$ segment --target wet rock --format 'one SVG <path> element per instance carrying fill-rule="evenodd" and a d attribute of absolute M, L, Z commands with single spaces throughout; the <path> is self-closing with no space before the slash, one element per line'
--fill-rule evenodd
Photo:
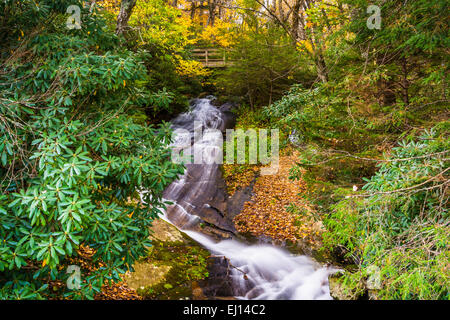
<path fill-rule="evenodd" d="M 213 107 L 208 99 L 214 99 L 205 95 L 205 99 L 196 99 L 192 101 L 193 109 L 188 113 L 182 114 L 172 121 L 173 128 L 188 130 L 196 140 L 191 148 L 184 146 L 188 150 L 195 152 L 201 152 L 203 164 L 187 163 L 184 175 L 170 185 L 164 192 L 163 197 L 168 200 L 172 200 L 175 204 L 167 208 L 166 213 L 169 219 L 179 228 L 200 231 L 218 239 L 228 238 L 236 232 L 232 219 L 236 213 L 234 206 L 231 215 L 229 211 L 227 189 L 219 163 L 213 163 L 222 150 L 220 134 L 195 138 L 194 129 L 194 122 L 201 122 L 204 129 L 214 129 L 223 131 L 234 126 L 235 116 L 231 111 L 232 104 L 224 105 L 220 108 Z M 216 151 L 218 147 L 220 151 Z"/>
<path fill-rule="evenodd" d="M 158 265 L 146 260 L 142 260 L 135 263 L 133 272 L 127 272 L 124 277 L 125 281 L 130 288 L 137 290 L 141 290 L 155 285 L 161 282 L 165 281 L 165 277 L 171 269 L 171 266 L 165 265 Z M 151 234 L 149 238 L 153 241 L 164 242 L 166 241 L 182 243 L 186 243 L 186 236 L 185 236 L 173 226 L 163 220 L 154 220 L 150 229 Z M 153 250 L 153 247 L 149 247 L 149 251 Z"/>
<path fill-rule="evenodd" d="M 205 300 L 208 298 L 204 295 L 203 290 L 199 285 L 198 282 L 194 281 L 192 284 L 192 299 L 195 300 Z"/>
<path fill-rule="evenodd" d="M 224 131 L 227 129 L 234 128 L 234 127 L 236 124 L 236 116 L 233 112 L 229 111 L 222 111 L 224 115 L 224 126 L 222 131 Z"/>
<path fill-rule="evenodd" d="M 368 290 L 368 296 L 369 300 L 380 300 L 379 295 L 378 297 L 379 293 L 379 290 Z"/>
<path fill-rule="evenodd" d="M 244 188 L 237 190 L 232 196 L 227 199 L 227 203 L 228 215 L 229 219 L 233 220 L 233 218 L 241 212 L 243 208 L 245 203 L 250 201 L 252 197 L 253 188 L 257 177 L 255 177 L 251 183 L 247 186 Z"/>
<path fill-rule="evenodd" d="M 382 286 L 381 283 L 381 272 L 378 266 L 372 265 L 367 268 L 367 272 L 369 275 L 368 280 L 367 278 L 366 285 L 367 289 L 372 290 L 380 290 Z"/>
<path fill-rule="evenodd" d="M 329 286 L 330 292 L 330 294 L 334 299 L 339 300 L 356 300 L 358 297 L 355 293 L 351 291 L 346 289 L 342 282 L 342 274 L 340 273 L 334 273 L 328 277 Z"/>
<path fill-rule="evenodd" d="M 231 267 L 229 263 L 229 260 L 223 257 L 212 256 L 209 260 L 208 265 L 209 277 L 206 279 L 199 282 L 199 284 L 202 288 L 203 292 L 206 296 L 210 298 L 221 297 L 233 297 L 233 285 L 232 280 L 230 277 L 230 273 Z"/>
<path fill-rule="evenodd" d="M 185 237 L 180 231 L 170 224 L 163 220 L 154 220 L 152 223 L 150 239 L 153 240 L 176 242 L 178 241 L 183 242 L 185 241 Z"/>
<path fill-rule="evenodd" d="M 176 201 L 176 205 L 167 207 L 167 215 L 172 222 L 184 229 L 198 230 L 201 224 L 207 225 L 211 228 L 215 228 L 219 231 L 212 235 L 216 236 L 224 232 L 233 234 L 236 231 L 232 219 L 228 214 L 227 207 L 227 195 L 226 186 L 219 165 L 214 164 L 210 165 L 206 165 L 186 164 L 187 171 L 185 180 L 181 184 L 174 183 L 165 190 L 164 195 L 165 199 Z M 209 173 L 206 181 L 204 174 L 206 170 Z M 200 219 L 192 220 L 190 214 Z"/>
<path fill-rule="evenodd" d="M 223 230 L 213 225 L 206 225 L 202 223 L 194 230 L 210 236 L 211 236 L 216 239 L 220 240 L 227 239 L 231 239 L 235 237 L 235 233 L 225 230 Z"/>
<path fill-rule="evenodd" d="M 198 97 L 200 99 L 207 98 L 205 97 L 209 96 L 209 93 L 207 92 L 203 92 L 199 94 Z"/>
<path fill-rule="evenodd" d="M 216 107 L 223 112 L 234 112 L 238 108 L 238 104 L 228 102 Z"/>
<path fill-rule="evenodd" d="M 140 296 L 146 299 L 182 299 L 189 298 L 202 299 L 202 292 L 198 284 L 194 283 L 196 279 L 202 279 L 207 277 L 207 260 L 210 253 L 185 234 L 177 229 L 172 225 L 163 220 L 156 220 L 152 223 L 150 239 L 152 240 L 152 245 L 149 249 L 149 256 L 135 263 L 133 272 L 127 272 L 124 276 L 124 280 L 129 287 L 136 290 Z"/>
<path fill-rule="evenodd" d="M 161 266 L 154 265 L 150 263 L 144 262 L 138 262 L 134 264 L 135 272 L 127 273 L 124 277 L 125 281 L 129 287 L 135 290 L 143 289 L 150 286 L 153 286 L 165 280 L 165 275 L 170 271 L 171 267 L 163 265 Z"/>

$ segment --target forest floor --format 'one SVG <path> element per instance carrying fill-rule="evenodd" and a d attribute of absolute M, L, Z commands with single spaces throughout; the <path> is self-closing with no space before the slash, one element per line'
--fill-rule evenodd
<path fill-rule="evenodd" d="M 283 242 L 287 240 L 293 243 L 301 243 L 316 251 L 321 245 L 321 235 L 323 231 L 322 222 L 313 220 L 313 209 L 309 203 L 300 196 L 306 192 L 306 185 L 302 179 L 294 181 L 289 179 L 289 171 L 299 159 L 299 154 L 297 150 L 287 149 L 280 156 L 279 169 L 276 174 L 257 177 L 253 189 L 253 195 L 250 201 L 245 203 L 242 211 L 234 219 L 236 229 L 241 233 L 248 233 L 258 237 L 263 236 Z M 224 169 L 227 182 L 232 186 L 231 192 L 248 185 L 257 174 L 259 170 L 258 166 L 249 167 L 238 175 L 231 177 L 226 173 L 234 168 L 226 167 Z M 287 209 L 294 206 L 293 210 Z"/>
<path fill-rule="evenodd" d="M 137 291 L 129 287 L 126 282 L 121 282 L 112 284 L 111 286 L 107 285 L 103 286 L 100 293 L 95 296 L 95 300 L 142 300 L 142 297 L 137 294 Z"/>

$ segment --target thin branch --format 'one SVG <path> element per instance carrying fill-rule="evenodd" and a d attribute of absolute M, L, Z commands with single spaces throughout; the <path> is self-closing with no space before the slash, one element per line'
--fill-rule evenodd
<path fill-rule="evenodd" d="M 346 151 L 332 150 L 336 153 L 345 153 L 345 155 L 328 159 L 323 161 L 310 164 L 303 164 L 297 163 L 298 165 L 305 166 L 314 166 L 319 165 L 336 160 L 344 158 L 352 158 L 365 161 L 382 162 L 393 162 L 408 161 L 418 159 L 422 159 L 436 156 L 446 154 L 450 152 L 450 150 L 446 150 L 441 152 L 434 153 L 418 156 L 405 158 L 389 159 L 377 159 L 361 157 L 353 155 Z M 443 159 L 445 161 L 449 159 Z"/>
<path fill-rule="evenodd" d="M 411 191 L 413 190 L 417 192 L 435 189 L 446 185 L 450 183 L 450 179 L 448 179 L 443 183 L 442 184 L 424 188 L 419 190 L 415 190 L 418 188 L 434 180 L 438 177 L 442 175 L 446 172 L 450 170 L 450 167 L 449 167 L 438 174 L 425 181 L 421 183 L 407 188 L 403 188 L 389 191 L 377 191 L 379 192 L 360 194 L 348 196 L 351 198 L 360 197 L 367 197 L 375 195 L 385 194 L 402 193 L 407 191 Z"/>

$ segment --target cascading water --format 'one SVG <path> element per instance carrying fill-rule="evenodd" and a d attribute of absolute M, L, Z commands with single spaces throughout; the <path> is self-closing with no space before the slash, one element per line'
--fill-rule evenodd
<path fill-rule="evenodd" d="M 174 130 L 183 129 L 187 136 L 182 138 L 184 145 L 183 150 L 187 151 L 191 144 L 196 144 L 194 152 L 200 152 L 206 164 L 187 164 L 185 173 L 178 180 L 173 182 L 165 191 L 164 198 L 175 204 L 168 206 L 164 219 L 170 222 L 208 249 L 214 254 L 226 257 L 232 266 L 230 273 L 234 286 L 233 293 L 239 299 L 331 299 L 328 283 L 328 275 L 335 270 L 323 267 L 308 257 L 292 255 L 288 251 L 269 245 L 248 245 L 235 240 L 222 240 L 217 242 L 199 232 L 202 228 L 196 228 L 202 220 L 207 220 L 210 215 L 217 215 L 214 221 L 220 230 L 233 231 L 233 226 L 223 220 L 223 216 L 218 209 L 212 210 L 215 198 L 221 195 L 217 191 L 217 175 L 220 175 L 219 165 L 210 161 L 221 155 L 218 151 L 222 149 L 222 137 L 217 137 L 217 132 L 200 136 L 194 135 L 194 124 L 201 124 L 204 130 L 213 129 L 225 130 L 226 124 L 226 115 L 211 104 L 211 99 L 195 99 L 189 112 L 180 115 L 171 122 Z M 180 141 L 179 137 L 175 139 L 174 148 Z M 201 211 L 204 216 L 199 217 Z"/>

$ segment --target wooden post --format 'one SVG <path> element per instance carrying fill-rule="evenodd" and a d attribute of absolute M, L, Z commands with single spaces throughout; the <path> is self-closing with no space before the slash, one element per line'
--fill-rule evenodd
<path fill-rule="evenodd" d="M 208 66 L 208 49 L 205 49 L 205 58 L 206 66 Z"/>

